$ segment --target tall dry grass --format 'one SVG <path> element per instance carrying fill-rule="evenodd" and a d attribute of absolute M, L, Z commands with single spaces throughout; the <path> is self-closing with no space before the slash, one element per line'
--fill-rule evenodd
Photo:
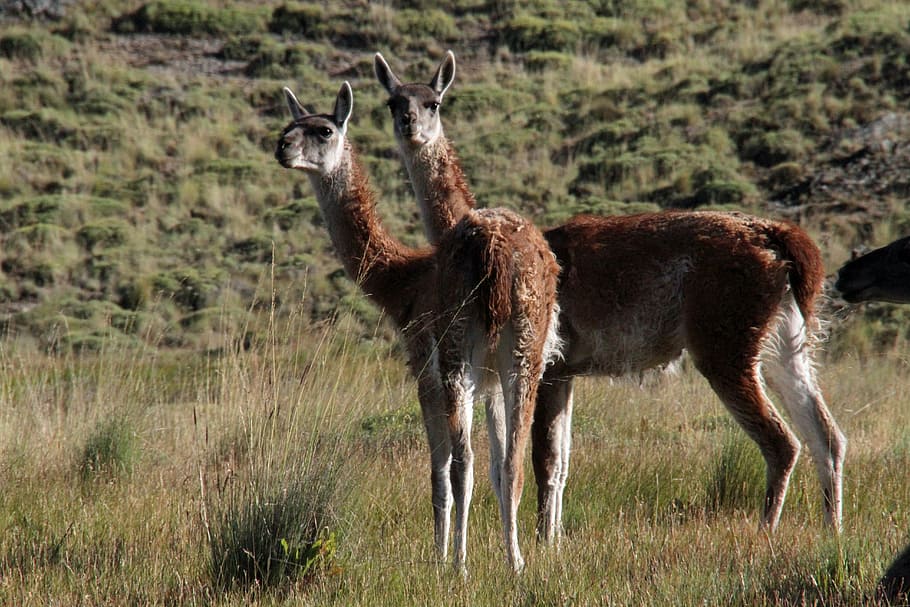
<path fill-rule="evenodd" d="M 224 334 L 226 348 L 200 356 L 126 347 L 118 340 L 96 353 L 48 355 L 23 342 L 5 340 L 0 349 L 0 604 L 268 604 L 411 605 L 415 604 L 794 605 L 855 605 L 871 602 L 875 582 L 907 539 L 910 526 L 910 425 L 906 420 L 908 351 L 902 347 L 870 359 L 844 355 L 820 367 L 821 380 L 832 409 L 849 438 L 843 535 L 835 537 L 824 528 L 818 483 L 808 454 L 797 465 L 779 531 L 771 537 L 757 530 L 764 468 L 756 449 L 731 420 L 701 377 L 684 366 L 679 374 L 639 383 L 588 378 L 578 382 L 572 466 L 565 506 L 565 537 L 559 550 L 534 544 L 535 494 L 530 474 L 520 512 L 520 536 L 529 566 L 521 576 L 512 576 L 504 561 L 497 501 L 485 473 L 486 439 L 481 420 L 477 422 L 478 467 L 469 538 L 468 578 L 434 559 L 427 453 L 413 384 L 395 350 L 382 341 L 364 342 L 342 317 L 334 325 L 314 326 L 293 312 L 280 324 L 264 305 L 262 339 L 243 340 L 246 332 Z"/>

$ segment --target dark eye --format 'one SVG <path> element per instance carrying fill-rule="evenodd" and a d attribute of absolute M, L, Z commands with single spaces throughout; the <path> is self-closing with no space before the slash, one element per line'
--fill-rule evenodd
<path fill-rule="evenodd" d="M 424 106 L 434 112 L 437 110 L 440 104 L 437 102 L 429 102 Z"/>
<path fill-rule="evenodd" d="M 330 128 L 326 127 L 321 127 L 317 129 L 317 133 L 320 137 L 324 139 L 328 139 L 332 136 L 333 132 Z"/>

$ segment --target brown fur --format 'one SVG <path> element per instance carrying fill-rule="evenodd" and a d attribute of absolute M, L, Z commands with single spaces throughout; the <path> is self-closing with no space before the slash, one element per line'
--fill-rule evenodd
<path fill-rule="evenodd" d="M 567 475 L 573 376 L 584 374 L 624 375 L 666 365 L 687 349 L 697 367 L 738 422 L 761 448 L 768 467 L 767 494 L 762 524 L 774 529 L 800 445 L 764 392 L 764 380 L 779 393 L 813 452 L 823 489 L 826 521 L 837 528 L 840 523 L 842 464 L 846 442 L 829 413 L 816 383 L 806 339 L 818 328 L 814 307 L 824 276 L 819 251 L 806 233 L 794 225 L 735 213 L 665 212 L 623 217 L 577 217 L 544 233 L 561 266 L 559 298 L 565 359 L 549 367 L 540 385 L 533 432 L 533 460 L 538 483 L 539 531 L 550 541 L 560 517 L 562 488 Z M 416 193 L 429 240 L 469 211 L 460 192 L 465 188 L 463 172 L 443 132 L 439 110 L 444 92 L 454 79 L 454 55 L 448 53 L 429 86 L 402 83 L 378 54 L 374 63 L 377 78 L 388 91 L 399 148 Z M 770 352 L 765 370 L 758 359 Z"/>
<path fill-rule="evenodd" d="M 512 315 L 512 285 L 514 281 L 512 256 L 514 252 L 507 246 L 515 241 L 515 225 L 484 221 L 480 214 L 470 213 L 457 223 L 454 228 L 444 233 L 439 248 L 451 251 L 447 265 L 456 266 L 460 265 L 470 278 L 468 284 L 475 285 L 471 293 L 450 293 L 451 280 L 441 272 L 440 291 L 450 291 L 446 297 L 451 301 L 462 301 L 466 299 L 477 299 L 488 339 L 495 344 L 503 327 Z M 546 249 L 546 244 L 541 237 L 540 244 Z M 553 276 L 558 275 L 558 269 L 554 268 Z"/>
<path fill-rule="evenodd" d="M 809 237 L 795 225 L 738 214 L 672 211 L 620 217 L 577 217 L 544 233 L 563 268 L 559 290 L 563 329 L 567 338 L 566 362 L 547 371 L 543 383 L 557 392 L 542 389 L 533 445 L 541 508 L 548 502 L 548 482 L 557 465 L 550 435 L 574 375 L 592 373 L 615 375 L 645 370 L 667 364 L 685 348 L 731 413 L 761 449 L 769 469 L 764 525 L 774 529 L 800 445 L 763 392 L 758 363 L 764 344 L 773 337 L 784 297 L 789 288 L 810 332 L 818 326 L 813 304 L 822 289 L 823 275 L 820 253 Z M 799 398 L 811 398 L 813 426 L 804 428 L 817 461 L 833 461 L 833 489 L 822 483 L 827 518 L 837 528 L 840 521 L 840 478 L 845 442 L 817 391 Z M 787 407 L 807 406 L 793 400 Z M 789 384 L 771 386 L 791 390 Z"/>
<path fill-rule="evenodd" d="M 455 228 L 445 233 L 438 249 L 412 249 L 385 232 L 375 211 L 375 199 L 365 174 L 344 134 L 353 101 L 347 82 L 339 92 L 334 115 L 307 115 L 289 89 L 285 93 L 296 120 L 283 131 L 275 156 L 284 166 L 308 171 L 334 245 L 348 274 L 361 286 L 365 293 L 391 316 L 407 341 L 410 368 L 418 380 L 418 392 L 431 452 L 436 549 L 445 554 L 451 494 L 456 507 L 455 565 L 464 566 L 468 509 L 473 482 L 473 456 L 470 437 L 473 391 L 479 387 L 489 358 L 508 397 L 505 414 L 514 432 L 494 437 L 497 443 L 505 441 L 504 462 L 497 462 L 504 480 L 499 488 L 509 563 L 517 570 L 523 565 L 517 542 L 517 510 L 523 479 L 521 465 L 538 382 L 544 367 L 556 314 L 557 266 L 539 229 L 510 211 L 470 211 Z M 497 343 L 507 335 L 510 341 L 501 347 Z"/>
<path fill-rule="evenodd" d="M 409 247 L 387 232 L 376 212 L 376 198 L 355 151 L 351 147 L 352 169 L 352 187 L 342 204 L 346 209 L 345 215 L 349 221 L 345 227 L 346 234 L 335 242 L 335 246 L 349 276 L 356 281 L 364 292 L 392 317 L 398 329 L 407 329 L 420 315 L 427 314 L 429 306 L 420 301 L 425 298 L 425 289 L 435 280 L 437 261 L 435 249 L 430 247 L 418 248 Z"/>
<path fill-rule="evenodd" d="M 790 262 L 788 270 L 788 278 L 798 305 L 804 317 L 809 321 L 816 318 L 815 304 L 821 291 L 825 278 L 825 272 L 817 246 L 806 232 L 791 222 L 767 222 L 761 229 L 768 235 L 770 246 L 779 252 L 782 258 Z"/>
<path fill-rule="evenodd" d="M 436 234 L 442 234 L 458 222 L 463 216 L 476 207 L 475 197 L 468 187 L 465 177 L 453 145 L 445 138 L 437 144 L 445 147 L 445 160 L 439 168 L 444 174 L 441 187 L 430 189 L 428 193 L 428 202 L 433 210 L 432 216 L 434 225 L 433 229 Z"/>

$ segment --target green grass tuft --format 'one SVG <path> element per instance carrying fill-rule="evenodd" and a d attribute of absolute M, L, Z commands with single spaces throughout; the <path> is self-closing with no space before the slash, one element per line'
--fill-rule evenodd
<path fill-rule="evenodd" d="M 715 465 L 707 480 L 706 487 L 707 505 L 712 511 L 727 512 L 733 510 L 750 510 L 761 507 L 765 484 L 765 463 L 754 443 L 737 428 L 725 431 L 722 446 Z"/>
<path fill-rule="evenodd" d="M 100 478 L 114 478 L 132 473 L 140 453 L 139 443 L 135 428 L 127 418 L 116 417 L 100 420 L 87 438 L 80 457 L 78 468 L 84 481 Z"/>

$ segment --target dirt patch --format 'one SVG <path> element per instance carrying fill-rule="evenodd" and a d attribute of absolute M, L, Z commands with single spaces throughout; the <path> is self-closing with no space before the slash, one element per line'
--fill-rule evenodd
<path fill-rule="evenodd" d="M 772 203 L 782 214 L 797 219 L 828 214 L 852 217 L 866 224 L 883 219 L 892 211 L 894 201 L 910 199 L 910 113 L 891 112 L 868 124 L 836 133 L 817 157 L 819 162 L 809 176 L 796 184 L 774 193 Z"/>

